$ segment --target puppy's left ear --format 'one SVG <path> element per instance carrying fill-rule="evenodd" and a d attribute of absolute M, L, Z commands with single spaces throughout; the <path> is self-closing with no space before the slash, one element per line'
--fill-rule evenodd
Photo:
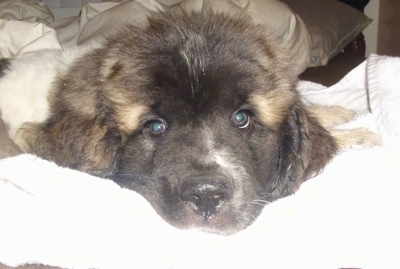
<path fill-rule="evenodd" d="M 332 158 L 338 149 L 337 143 L 330 133 L 314 118 L 302 103 L 297 103 L 289 112 L 288 117 L 281 129 L 280 160 L 280 168 L 274 185 L 273 196 L 283 196 L 291 194 L 296 191 L 302 182 L 311 177 L 317 175 Z"/>
<path fill-rule="evenodd" d="M 98 176 L 105 177 L 113 173 L 118 152 L 121 147 L 121 136 L 117 129 L 98 119 L 84 119 L 81 115 L 77 115 L 68 113 L 61 113 L 54 116 L 43 123 L 27 123 L 18 131 L 16 140 L 18 145 L 26 152 L 34 154 L 48 160 L 53 161 L 61 166 L 72 168 Z"/>

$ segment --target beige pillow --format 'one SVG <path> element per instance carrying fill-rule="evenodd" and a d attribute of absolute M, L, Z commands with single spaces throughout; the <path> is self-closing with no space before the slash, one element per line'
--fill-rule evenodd
<path fill-rule="evenodd" d="M 328 60 L 336 55 L 358 35 L 365 29 L 372 20 L 359 11 L 352 7 L 341 2 L 333 0 L 282 0 L 302 18 L 306 25 L 312 42 L 311 66 L 327 65 Z"/>
<path fill-rule="evenodd" d="M 197 10 L 206 4 L 216 11 L 229 12 L 236 12 L 243 11 L 251 16 L 255 22 L 266 25 L 278 36 L 282 39 L 282 46 L 287 49 L 287 53 L 292 64 L 295 73 L 300 74 L 309 64 L 311 52 L 311 41 L 308 34 L 306 26 L 299 16 L 292 11 L 285 3 L 275 0 L 220 0 L 216 1 L 206 0 L 161 0 L 157 1 L 137 0 L 119 3 L 95 3 L 85 6 L 82 12 L 81 21 L 81 31 L 78 42 L 81 44 L 101 38 L 107 33 L 126 22 L 135 23 L 142 23 L 151 10 L 156 11 L 161 11 L 179 5 L 188 10 Z"/>

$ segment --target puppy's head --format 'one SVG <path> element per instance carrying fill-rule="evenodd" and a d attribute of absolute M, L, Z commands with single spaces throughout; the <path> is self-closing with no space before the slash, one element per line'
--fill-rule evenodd
<path fill-rule="evenodd" d="M 334 142 L 327 132 L 308 115 L 294 89 L 295 78 L 284 58 L 275 39 L 263 28 L 240 16 L 232 17 L 208 12 L 187 14 L 180 11 L 152 16 L 144 29 L 129 27 L 110 39 L 106 46 L 86 56 L 72 68 L 69 77 L 60 81 L 60 88 L 68 86 L 68 91 L 61 91 L 54 97 L 54 112 L 47 124 L 57 138 L 43 140 L 42 144 L 69 143 L 70 147 L 56 147 L 61 153 L 49 157 L 59 162 L 97 175 L 110 176 L 120 185 L 137 191 L 147 198 L 157 212 L 173 225 L 184 228 L 196 228 L 207 231 L 228 234 L 245 228 L 259 215 L 264 205 L 280 197 L 293 193 L 304 179 L 323 167 L 335 150 Z M 74 128 L 69 137 L 56 142 L 69 127 Z M 67 125 L 67 121 L 74 121 L 73 127 Z"/>
<path fill-rule="evenodd" d="M 137 122 L 133 128 L 126 130 L 124 145 L 118 161 L 118 168 L 113 178 L 122 185 L 142 193 L 162 216 L 174 225 L 185 228 L 198 228 L 212 232 L 231 233 L 244 228 L 258 216 L 264 205 L 277 198 L 293 193 L 304 178 L 322 167 L 317 161 L 325 162 L 327 158 L 317 159 L 314 144 L 320 140 L 320 146 L 329 148 L 330 143 L 322 145 L 330 136 L 307 114 L 294 89 L 295 80 L 275 40 L 262 28 L 251 24 L 247 19 L 207 13 L 179 14 L 174 13 L 154 17 L 149 20 L 149 26 L 134 40 L 127 37 L 124 44 L 119 44 L 115 39 L 115 55 L 109 63 L 111 88 L 132 92 L 138 104 L 132 104 L 133 113 L 126 113 L 127 119 L 118 121 L 132 123 L 131 114 L 135 115 Z M 123 49 L 135 50 L 133 60 L 125 54 L 120 54 Z M 137 44 L 135 48 L 131 48 L 132 43 Z"/>

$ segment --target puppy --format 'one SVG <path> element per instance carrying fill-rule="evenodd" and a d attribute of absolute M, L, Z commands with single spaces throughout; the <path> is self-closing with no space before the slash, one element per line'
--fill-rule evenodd
<path fill-rule="evenodd" d="M 231 234 L 245 228 L 254 221 L 266 204 L 295 192 L 303 181 L 319 172 L 331 159 L 338 150 L 337 142 L 331 135 L 306 108 L 295 89 L 296 77 L 292 72 L 277 39 L 261 26 L 255 25 L 245 16 L 216 14 L 210 11 L 191 13 L 177 10 L 150 16 L 145 26 L 127 26 L 108 38 L 100 47 L 77 53 L 50 51 L 26 59 L 2 60 L 0 94 L 10 96 L 0 104 L 3 119 L 7 126 L 9 135 L 22 151 L 32 153 L 61 165 L 113 180 L 120 185 L 138 192 L 143 195 L 166 221 L 180 228 L 195 229 L 222 234 Z M 14 92 L 24 92 L 24 96 L 35 97 L 34 104 L 25 105 Z M 25 76 L 18 84 L 13 76 L 17 72 Z"/>

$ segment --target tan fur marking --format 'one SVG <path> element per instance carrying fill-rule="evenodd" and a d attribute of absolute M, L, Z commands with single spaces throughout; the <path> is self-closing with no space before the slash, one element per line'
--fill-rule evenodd
<path fill-rule="evenodd" d="M 103 64 L 100 68 L 100 73 L 104 78 L 108 78 L 112 75 L 113 71 L 112 69 L 114 65 L 118 62 L 118 59 L 114 57 L 110 58 L 107 58 L 103 60 Z"/>
<path fill-rule="evenodd" d="M 311 105 L 306 107 L 314 118 L 318 119 L 322 126 L 329 130 L 341 124 L 346 123 L 353 119 L 355 117 L 355 113 L 353 110 L 345 108 L 341 106 L 333 106 L 315 105 Z"/>
<path fill-rule="evenodd" d="M 115 109 L 115 118 L 117 123 L 120 130 L 126 133 L 129 133 L 135 130 L 139 127 L 140 121 L 141 116 L 148 112 L 150 109 L 146 106 L 138 104 L 118 104 Z"/>
<path fill-rule="evenodd" d="M 130 133 L 139 127 L 140 121 L 141 116 L 149 112 L 150 108 L 145 105 L 140 103 L 134 91 L 122 88 L 111 84 L 109 90 L 105 92 L 106 99 L 110 101 L 109 105 L 112 109 L 113 117 L 117 124 L 119 129 L 123 132 Z"/>
<path fill-rule="evenodd" d="M 331 130 L 331 134 L 336 140 L 341 150 L 349 149 L 357 145 L 363 147 L 367 147 L 380 146 L 382 143 L 379 136 L 375 133 L 372 132 L 365 128 L 354 128 L 356 129 L 335 130 Z"/>
<path fill-rule="evenodd" d="M 254 94 L 250 96 L 249 101 L 254 104 L 259 114 L 261 121 L 272 129 L 277 130 L 287 115 L 288 110 L 293 102 L 295 98 L 295 94 L 290 91 L 274 90 L 268 92 L 264 94 Z"/>
<path fill-rule="evenodd" d="M 373 132 L 365 128 L 343 129 L 333 129 L 341 124 L 346 123 L 350 121 L 354 118 L 356 114 L 353 110 L 345 108 L 341 106 L 310 105 L 307 108 L 314 118 L 318 119 L 322 126 L 328 130 L 335 139 L 339 146 L 341 150 L 349 149 L 355 146 L 368 147 L 377 146 L 381 145 L 381 141 L 379 136 Z"/>

